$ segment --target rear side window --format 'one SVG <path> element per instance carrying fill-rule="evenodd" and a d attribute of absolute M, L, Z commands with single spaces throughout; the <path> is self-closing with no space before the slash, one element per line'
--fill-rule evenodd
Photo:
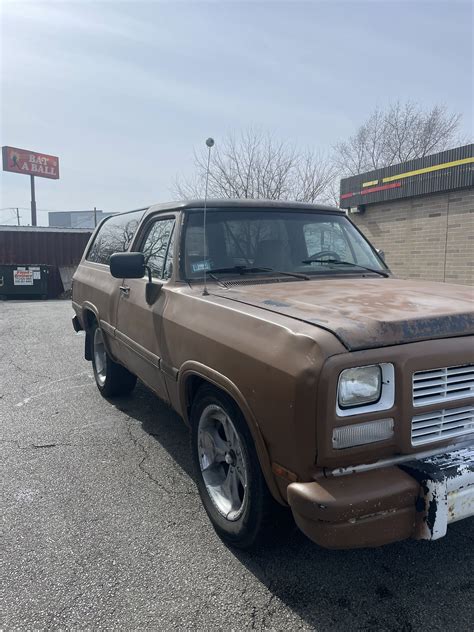
<path fill-rule="evenodd" d="M 110 217 L 104 222 L 96 236 L 87 254 L 86 259 L 93 262 L 109 265 L 110 256 L 114 253 L 121 252 L 125 252 L 128 248 L 135 234 L 145 210 L 140 210 Z"/>

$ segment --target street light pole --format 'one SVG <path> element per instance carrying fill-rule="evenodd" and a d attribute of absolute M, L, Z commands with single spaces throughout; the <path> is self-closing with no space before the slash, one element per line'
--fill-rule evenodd
<path fill-rule="evenodd" d="M 35 185 L 34 176 L 30 174 L 31 192 L 31 225 L 33 226 L 37 226 L 37 215 L 36 208 L 35 189 Z"/>

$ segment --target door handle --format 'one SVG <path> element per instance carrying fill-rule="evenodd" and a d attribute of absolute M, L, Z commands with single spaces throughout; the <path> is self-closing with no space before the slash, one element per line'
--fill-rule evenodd
<path fill-rule="evenodd" d="M 125 296 L 128 296 L 130 293 L 130 287 L 126 286 L 120 286 L 120 293 Z"/>

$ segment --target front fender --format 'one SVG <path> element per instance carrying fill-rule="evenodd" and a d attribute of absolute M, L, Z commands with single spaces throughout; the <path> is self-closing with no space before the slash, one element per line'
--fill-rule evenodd
<path fill-rule="evenodd" d="M 219 388 L 235 401 L 242 413 L 253 438 L 262 471 L 269 489 L 275 499 L 282 504 L 287 504 L 282 495 L 276 483 L 272 470 L 272 466 L 267 447 L 257 421 L 243 395 L 237 386 L 225 376 L 210 367 L 195 361 L 186 361 L 180 368 L 178 375 L 178 391 L 181 410 L 185 423 L 189 424 L 187 393 L 186 382 L 192 376 L 197 376 Z"/>

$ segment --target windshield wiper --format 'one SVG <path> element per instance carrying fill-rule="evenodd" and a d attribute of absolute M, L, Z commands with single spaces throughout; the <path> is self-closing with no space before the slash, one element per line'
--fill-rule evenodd
<path fill-rule="evenodd" d="M 319 263 L 327 263 L 335 265 L 345 265 L 353 267 L 360 269 L 380 275 L 386 278 L 390 276 L 388 272 L 371 268 L 350 262 L 333 259 L 309 258 L 302 261 L 303 264 L 309 264 L 314 262 Z"/>
<path fill-rule="evenodd" d="M 250 266 L 238 265 L 236 266 L 215 268 L 205 271 L 209 275 L 223 273 L 234 273 L 242 275 L 263 272 L 268 272 L 285 276 L 289 276 L 305 280 L 310 280 L 310 277 L 304 274 L 289 272 L 285 272 L 281 271 L 268 267 L 256 267 Z"/>

